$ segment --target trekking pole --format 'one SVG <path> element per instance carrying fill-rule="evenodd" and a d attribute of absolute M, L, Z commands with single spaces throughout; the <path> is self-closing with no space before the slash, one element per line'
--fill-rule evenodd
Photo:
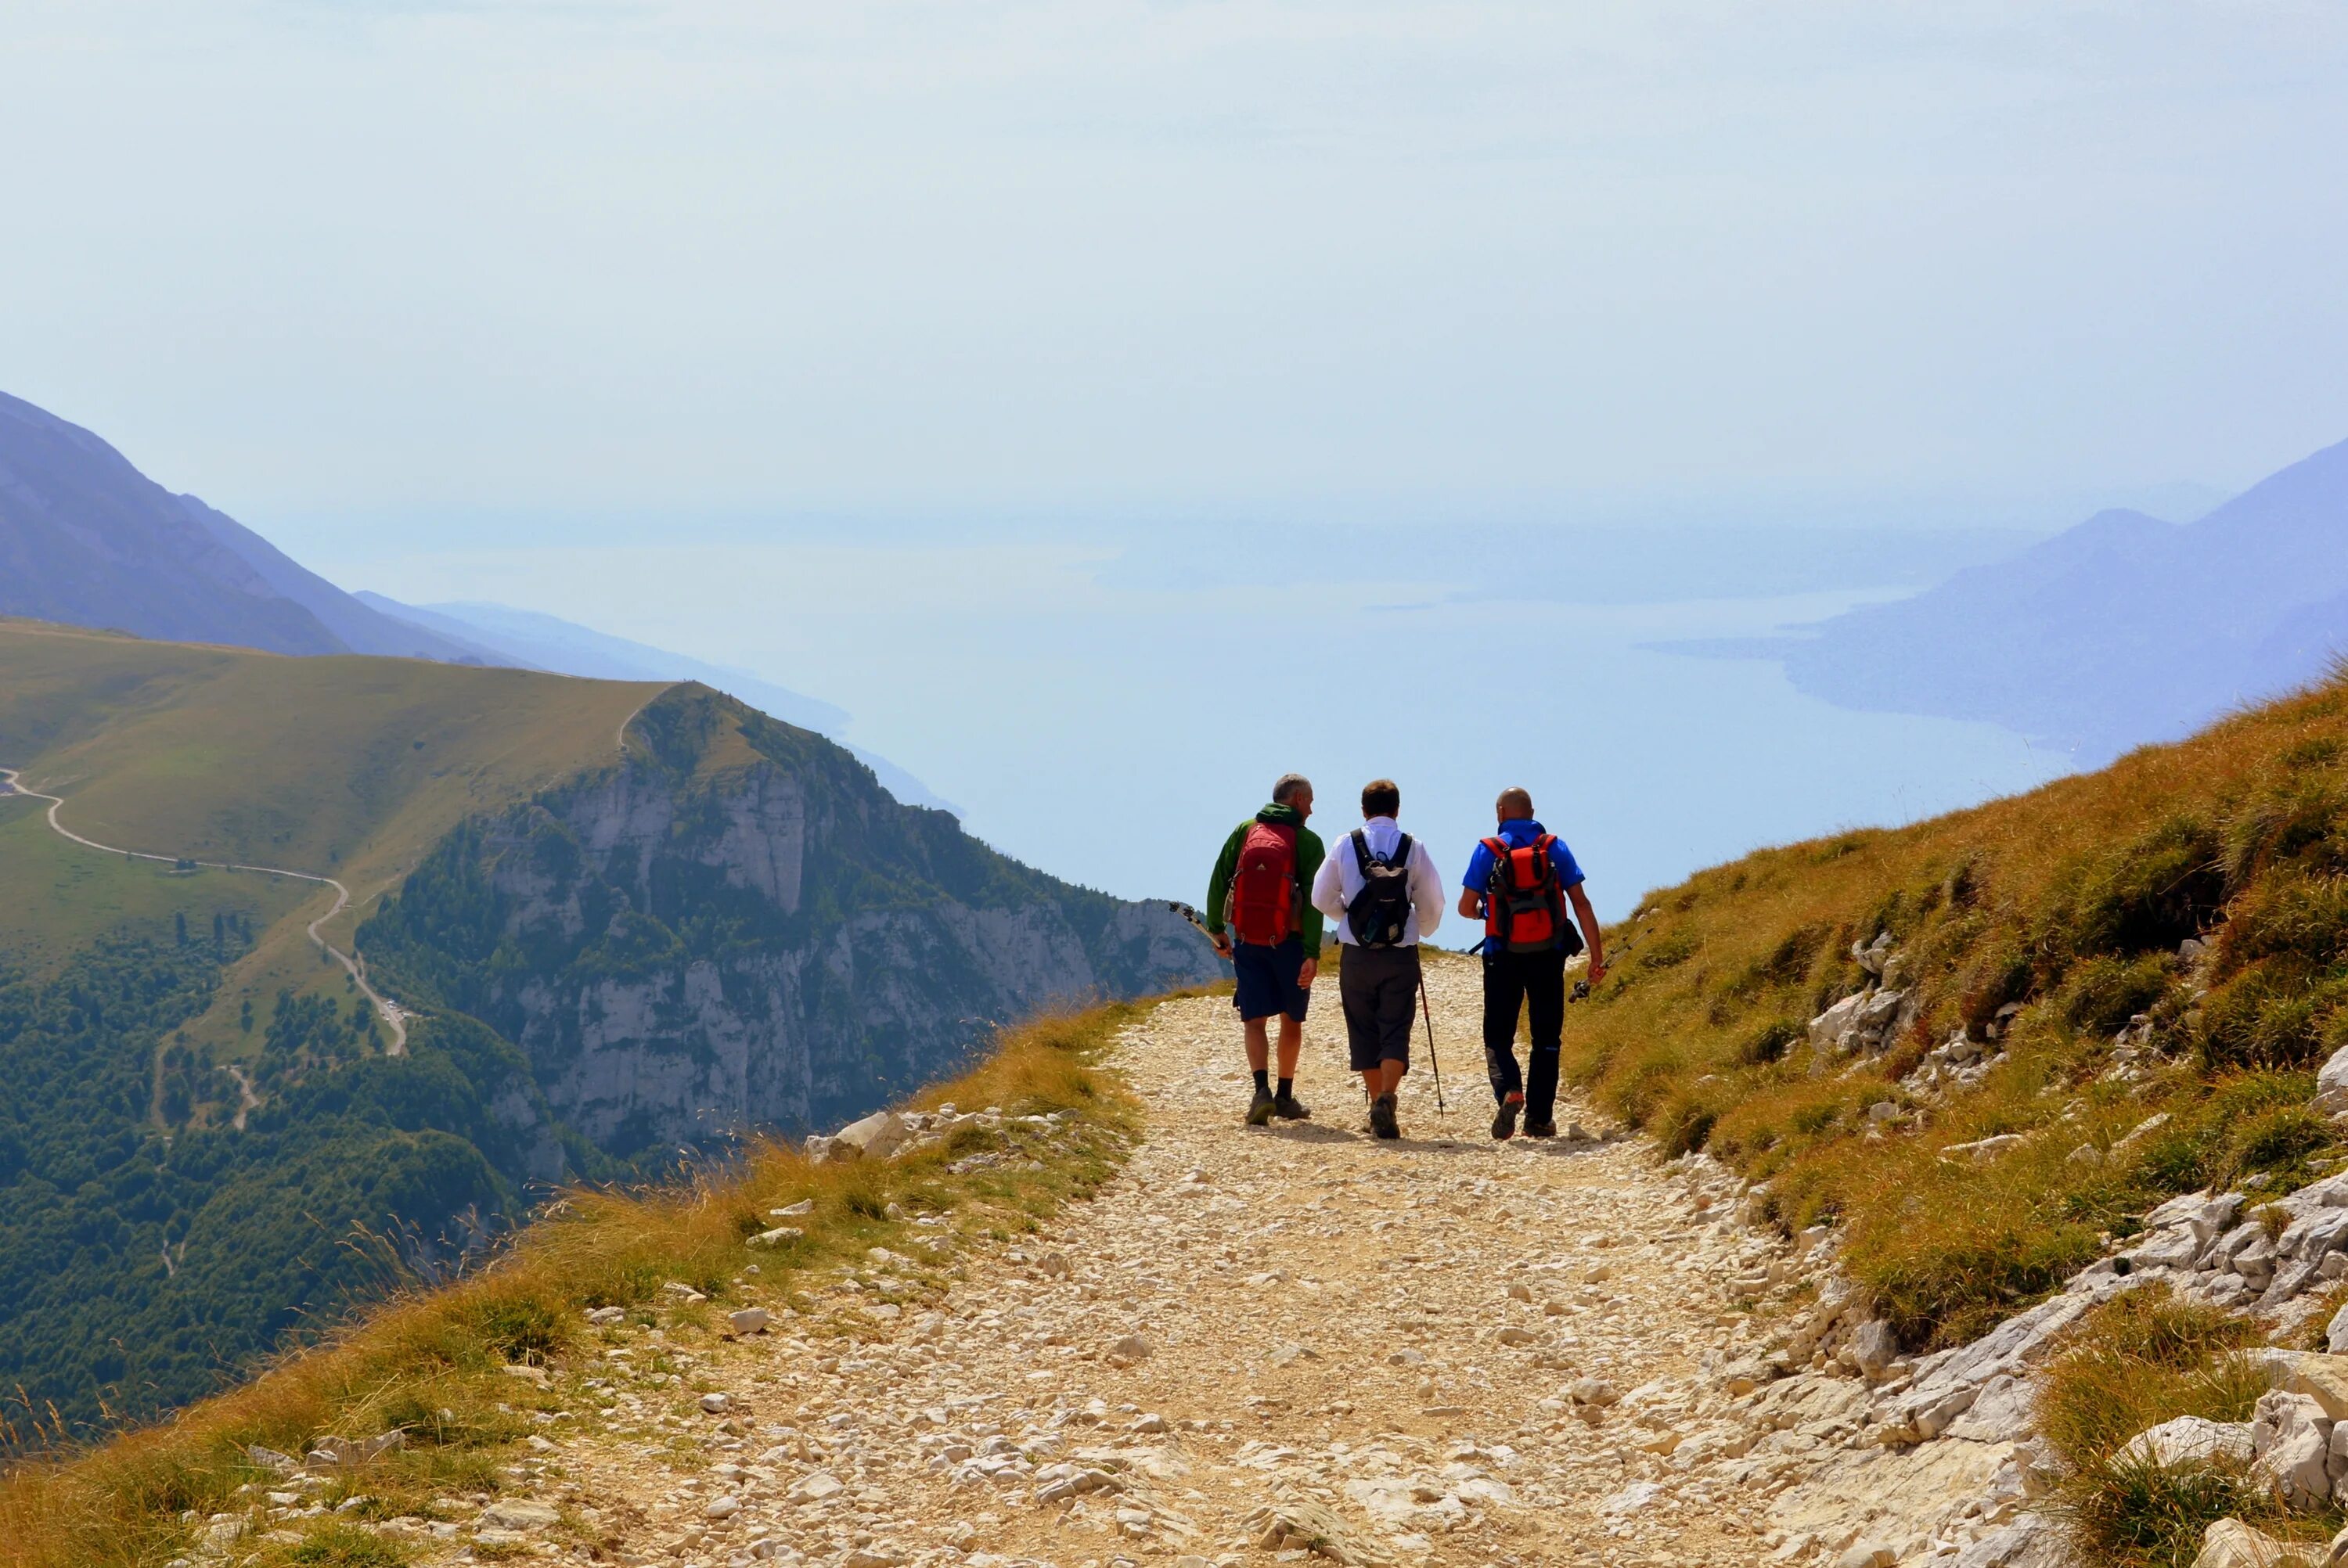
<path fill-rule="evenodd" d="M 1423 973 L 1418 989 L 1422 1006 L 1422 1013 L 1426 1021 L 1429 1048 L 1429 1058 L 1434 1075 L 1439 1114 L 1447 1114 L 1441 1085 L 1439 1058 L 1437 1054 L 1435 1035 L 1426 989 Z"/>

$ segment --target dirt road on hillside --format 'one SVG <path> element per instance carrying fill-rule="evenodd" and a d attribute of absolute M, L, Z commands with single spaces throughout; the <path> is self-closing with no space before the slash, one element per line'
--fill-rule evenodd
<path fill-rule="evenodd" d="M 51 829 L 68 841 L 92 850 L 132 859 L 278 876 L 332 887 L 336 897 L 331 907 L 304 927 L 310 941 L 343 967 L 357 990 L 370 1002 L 391 1033 L 385 1053 L 393 1057 L 405 1055 L 407 1036 L 404 1010 L 373 989 L 362 961 L 330 944 L 324 937 L 320 928 L 347 907 L 351 896 L 348 886 L 334 877 L 263 866 L 202 861 L 168 855 L 129 850 L 93 841 L 65 827 L 57 817 L 64 799 L 38 792 L 23 784 L 19 772 L 0 767 L 0 784 L 9 792 L 48 803 L 46 819 Z M 238 1112 L 237 1126 L 242 1128 L 243 1111 Z"/>
<path fill-rule="evenodd" d="M 892 1338 L 853 1346 L 778 1331 L 675 1358 L 747 1412 L 730 1436 L 680 1388 L 650 1388 L 616 1364 L 586 1430 L 551 1427 L 537 1499 L 577 1512 L 625 1542 L 619 1561 L 716 1565 L 771 1561 L 868 1568 L 891 1563 L 1266 1563 L 1303 1555 L 1272 1543 L 1319 1534 L 1349 1562 L 1399 1564 L 1743 1563 L 1760 1559 L 1760 1494 L 1673 1471 L 1661 1449 L 1701 1423 L 1704 1374 L 1744 1342 L 1725 1295 L 1737 1269 L 1770 1255 L 1716 1212 L 1707 1216 L 1636 1142 L 1492 1143 L 1475 1034 L 1478 978 L 1471 963 L 1435 968 L 1431 986 L 1453 1112 L 1439 1120 L 1423 1062 L 1403 1089 L 1404 1143 L 1375 1143 L 1344 1060 L 1333 982 L 1318 999 L 1299 1091 L 1317 1111 L 1313 1123 L 1251 1132 L 1240 1124 L 1249 1088 L 1229 1002 L 1201 999 L 1165 1004 L 1121 1041 L 1116 1061 L 1148 1104 L 1148 1141 L 1107 1189 L 1012 1248 L 970 1253 L 941 1317 L 891 1323 Z M 665 1444 L 697 1432 L 715 1465 L 677 1467 Z M 832 1294 L 844 1314 L 872 1296 Z"/>

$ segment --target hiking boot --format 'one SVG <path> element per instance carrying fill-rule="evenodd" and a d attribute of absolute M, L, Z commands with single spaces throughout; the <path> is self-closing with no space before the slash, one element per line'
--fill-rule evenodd
<path fill-rule="evenodd" d="M 1312 1112 L 1291 1093 L 1280 1093 L 1275 1095 L 1272 1103 L 1272 1114 L 1277 1118 L 1292 1121 L 1311 1120 Z"/>
<path fill-rule="evenodd" d="M 1255 1091 L 1245 1120 L 1248 1126 L 1262 1127 L 1270 1125 L 1277 1101 L 1270 1090 L 1259 1088 Z"/>
<path fill-rule="evenodd" d="M 1497 1141 L 1506 1141 L 1515 1136 L 1519 1118 L 1523 1107 L 1523 1097 L 1521 1093 L 1512 1093 L 1506 1098 L 1496 1113 L 1491 1125 L 1491 1135 Z"/>
<path fill-rule="evenodd" d="M 1523 1135 L 1529 1138 L 1542 1139 L 1554 1138 L 1558 1132 L 1554 1120 L 1533 1121 L 1529 1119 L 1522 1128 Z"/>
<path fill-rule="evenodd" d="M 1397 1121 L 1397 1100 L 1395 1094 L 1388 1093 L 1377 1097 L 1372 1102 L 1370 1113 L 1371 1130 L 1375 1137 L 1382 1140 L 1395 1140 L 1401 1136 Z"/>

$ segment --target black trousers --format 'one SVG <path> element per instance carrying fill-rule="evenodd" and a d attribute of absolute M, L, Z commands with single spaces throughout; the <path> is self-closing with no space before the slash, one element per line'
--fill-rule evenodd
<path fill-rule="evenodd" d="M 1564 969 L 1568 957 L 1561 948 L 1531 953 L 1490 952 L 1485 956 L 1483 1034 L 1489 1078 L 1498 1103 L 1517 1091 L 1525 1094 L 1525 1120 L 1536 1123 L 1553 1120 L 1559 1072 L 1565 998 Z M 1521 1076 L 1514 1045 L 1519 1012 L 1529 1009 L 1530 1051 L 1526 1071 Z"/>

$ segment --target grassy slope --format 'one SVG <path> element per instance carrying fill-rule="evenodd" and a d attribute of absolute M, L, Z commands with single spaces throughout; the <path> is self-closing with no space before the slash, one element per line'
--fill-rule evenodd
<path fill-rule="evenodd" d="M 158 1563 L 185 1548 L 192 1533 L 179 1515 L 242 1510 L 237 1487 L 271 1479 L 242 1450 L 254 1442 L 299 1454 L 321 1435 L 408 1429 L 408 1450 L 357 1471 L 328 1501 L 365 1493 L 367 1519 L 423 1512 L 446 1491 L 498 1489 L 498 1465 L 534 1430 L 527 1411 L 591 1404 L 576 1382 L 600 1368 L 603 1338 L 582 1322 L 582 1307 L 618 1304 L 684 1345 L 718 1331 L 714 1310 L 753 1302 L 806 1307 L 805 1280 L 815 1271 L 855 1263 L 870 1245 L 901 1242 L 907 1227 L 884 1217 L 890 1203 L 953 1214 L 963 1235 L 1004 1236 L 1028 1229 L 1057 1204 L 1095 1189 L 1117 1165 L 1135 1129 L 1133 1102 L 1095 1063 L 1115 1035 L 1148 1006 L 1124 1003 L 1010 1031 L 973 1073 L 926 1091 L 913 1103 L 1070 1113 L 1068 1130 L 1029 1149 L 1039 1161 L 954 1175 L 946 1163 L 985 1141 L 972 1129 L 943 1151 L 870 1165 L 812 1167 L 784 1147 L 756 1150 L 735 1179 L 640 1195 L 583 1192 L 519 1235 L 498 1264 L 463 1284 L 384 1307 L 324 1348 L 296 1357 L 243 1389 L 183 1410 L 173 1421 L 63 1462 L 28 1464 L 0 1483 L 0 1560 L 29 1568 Z M 747 1252 L 742 1238 L 771 1224 L 768 1210 L 806 1198 L 816 1201 L 802 1239 L 781 1250 Z M 265 1563 L 346 1561 L 331 1553 L 340 1525 L 318 1522 L 314 1547 L 270 1549 Z M 664 1306 L 664 1283 L 684 1280 L 711 1296 L 709 1307 Z M 551 1368 L 543 1389 L 501 1374 L 513 1362 Z M 394 1563 L 405 1554 L 368 1538 L 359 1561 Z"/>
<path fill-rule="evenodd" d="M 165 866 L 96 854 L 59 837 L 46 825 L 43 804 L 25 797 L 0 797 L 0 951 L 14 967 L 38 973 L 101 936 L 128 925 L 165 926 L 176 913 L 186 915 L 192 939 L 208 939 L 214 913 L 243 915 L 257 927 L 272 925 L 309 898 L 308 887 L 284 879 L 213 871 L 179 873 Z"/>
<path fill-rule="evenodd" d="M 1569 1070 L 1612 1106 L 1677 1148 L 1701 1145 L 1768 1185 L 1776 1217 L 1789 1227 L 1829 1220 L 1846 1232 L 1846 1264 L 1912 1347 L 1960 1340 L 2060 1283 L 2163 1194 L 2219 1181 L 2288 1190 L 2336 1152 L 2331 1128 L 2306 1110 L 2314 1066 L 2348 1034 L 2348 679 L 2228 721 L 2188 743 L 2136 753 L 2107 770 L 1901 830 L 1864 832 L 1758 853 L 1655 895 L 1615 934 L 1619 975 L 1570 1020 Z M 1815 1061 L 1799 1026 L 1864 979 L 1848 948 L 1888 928 L 1906 954 L 1923 1007 L 1908 1036 L 1857 1067 Z M 1981 1039 L 2003 1005 L 2018 1002 L 2003 1060 L 1981 1087 L 1924 1107 L 1897 1081 L 1961 1026 Z M 2040 1134 L 1991 1164 L 1939 1157 L 1946 1145 L 2007 1132 Z M 2115 1032 L 2147 1014 L 2154 1057 L 2116 1075 Z M 2104 1152 L 2157 1111 L 2172 1117 L 2160 1131 L 2094 1164 L 2070 1157 L 2083 1144 Z M 2216 943 L 2215 964 L 2193 975 L 2173 956 L 2181 938 L 2199 932 Z M 1866 1108 L 1888 1100 L 1901 1112 L 1887 1129 L 1870 1130 Z"/>
<path fill-rule="evenodd" d="M 126 848 L 271 866 L 337 876 L 352 888 L 353 905 L 328 931 L 342 947 L 366 909 L 464 816 L 516 801 L 579 770 L 617 760 L 619 727 L 664 685 L 588 681 L 529 672 L 360 657 L 287 658 L 247 650 L 166 643 L 22 620 L 0 620 L 0 761 L 23 769 L 26 784 L 66 798 L 60 819 L 84 836 Z M 242 1042 L 221 1021 L 248 996 L 263 1004 L 282 986 L 341 995 L 341 972 L 324 966 L 301 927 L 332 904 L 331 891 L 301 889 L 298 919 L 279 919 L 222 989 L 212 1017 L 188 1032 L 233 1056 Z"/>

